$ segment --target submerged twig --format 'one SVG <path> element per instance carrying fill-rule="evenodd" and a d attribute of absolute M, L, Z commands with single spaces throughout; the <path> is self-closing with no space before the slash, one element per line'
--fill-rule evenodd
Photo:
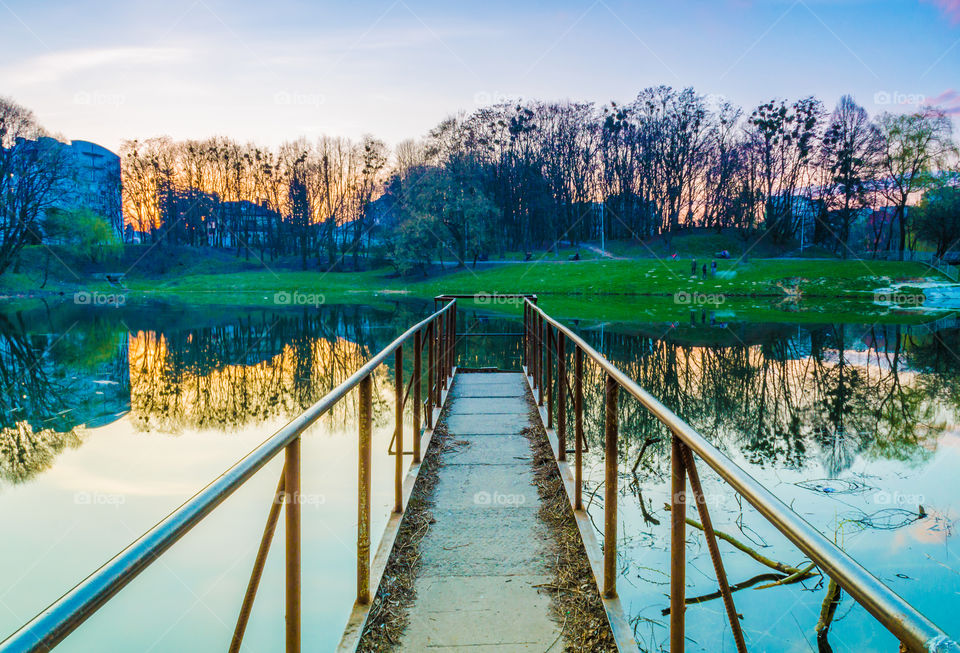
<path fill-rule="evenodd" d="M 715 535 L 751 557 L 761 564 L 776 570 L 788 576 L 798 575 L 805 576 L 812 575 L 809 566 L 806 571 L 768 558 L 730 535 L 720 530 L 714 529 Z M 689 518 L 685 518 L 686 523 L 700 530 L 703 530 L 703 525 L 695 520 Z M 665 504 L 665 509 L 669 512 L 671 508 L 669 504 Z"/>

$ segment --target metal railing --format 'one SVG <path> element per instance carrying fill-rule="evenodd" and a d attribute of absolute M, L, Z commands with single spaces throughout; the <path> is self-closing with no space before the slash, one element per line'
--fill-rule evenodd
<path fill-rule="evenodd" d="M 956 267 L 944 261 L 933 252 L 921 252 L 909 250 L 904 250 L 902 261 L 910 261 L 922 263 L 943 274 L 953 281 L 957 281 L 960 273 Z M 896 261 L 901 260 L 901 255 L 900 251 L 882 250 L 870 251 L 856 252 L 855 257 L 862 259 L 885 260 Z"/>
<path fill-rule="evenodd" d="M 341 384 L 245 456 L 189 500 L 0 644 L 0 653 L 48 651 L 62 641 L 272 459 L 283 450 L 285 460 L 229 649 L 239 651 L 283 502 L 286 526 L 285 597 L 285 644 L 287 653 L 300 651 L 301 630 L 300 435 L 356 387 L 359 392 L 357 576 L 356 605 L 369 605 L 371 598 L 370 557 L 371 499 L 372 373 L 393 354 L 395 358 L 396 417 L 395 514 L 404 510 L 402 488 L 403 420 L 404 399 L 402 382 L 404 345 L 413 339 L 413 370 L 410 386 L 413 396 L 413 463 L 420 463 L 422 353 L 426 342 L 428 380 L 425 406 L 426 428 L 433 429 L 434 409 L 440 406 L 455 367 L 456 300 L 452 300 L 398 337 Z"/>
<path fill-rule="evenodd" d="M 695 453 L 727 483 L 899 640 L 903 650 L 918 653 L 960 653 L 960 648 L 955 641 L 760 484 L 701 435 L 590 346 L 582 338 L 539 308 L 534 301 L 524 300 L 524 363 L 538 405 L 546 403 L 547 427 L 553 430 L 556 413 L 557 460 L 566 462 L 567 416 L 567 392 L 574 395 L 574 510 L 583 510 L 583 363 L 586 356 L 606 374 L 604 393 L 605 410 L 604 437 L 605 451 L 603 573 L 601 592 L 606 599 L 616 597 L 616 554 L 618 471 L 618 393 L 622 389 L 637 400 L 672 432 L 671 477 L 670 653 L 681 653 L 684 649 L 686 488 L 688 479 L 720 587 L 720 592 L 739 652 L 747 650 L 693 457 Z M 572 391 L 567 385 L 567 345 L 572 346 L 575 371 Z M 553 373 L 554 361 L 557 368 L 556 380 Z"/>

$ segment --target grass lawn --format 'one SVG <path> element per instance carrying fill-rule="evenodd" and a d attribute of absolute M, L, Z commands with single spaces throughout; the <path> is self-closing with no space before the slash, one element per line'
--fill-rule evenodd
<path fill-rule="evenodd" d="M 755 259 L 747 263 L 719 261 L 717 275 L 703 279 L 698 268 L 697 277 L 691 276 L 690 261 L 662 261 L 649 259 L 624 261 L 583 261 L 575 263 L 550 263 L 503 265 L 476 272 L 470 269 L 452 273 L 441 278 L 402 285 L 411 291 L 431 294 L 484 292 L 488 293 L 533 292 L 544 295 L 563 294 L 672 295 L 676 293 L 721 293 L 733 296 L 760 296 L 783 297 L 794 293 L 797 288 L 804 297 L 868 297 L 875 289 L 891 284 L 945 277 L 921 264 L 883 261 L 831 261 L 788 259 Z"/>
<path fill-rule="evenodd" d="M 540 295 L 612 295 L 669 296 L 677 293 L 722 294 L 733 297 L 788 297 L 798 293 L 805 298 L 869 298 L 875 290 L 892 284 L 944 279 L 940 274 L 918 263 L 881 261 L 831 261 L 788 259 L 754 259 L 748 263 L 720 262 L 716 276 L 691 276 L 688 261 L 662 262 L 657 260 L 553 262 L 501 264 L 474 269 L 468 268 L 429 277 L 395 277 L 386 269 L 357 272 L 277 271 L 263 270 L 234 272 L 229 274 L 203 273 L 165 279 L 131 278 L 128 282 L 129 290 L 154 295 L 190 293 L 224 294 L 293 291 L 319 293 L 332 296 L 389 292 L 428 297 L 443 293 L 536 293 Z"/>
<path fill-rule="evenodd" d="M 296 262 L 246 260 L 222 253 L 207 258 L 194 251 L 173 251 L 144 263 L 143 254 L 132 249 L 121 261 L 109 264 L 110 271 L 130 270 L 123 292 L 104 281 L 100 270 L 74 262 L 60 269 L 50 264 L 46 286 L 39 290 L 43 276 L 39 252 L 17 275 L 9 272 L 0 277 L 0 294 L 17 299 L 62 295 L 68 298 L 78 290 L 127 293 L 127 301 L 158 299 L 208 305 L 278 305 L 277 293 L 298 293 L 319 296 L 327 303 L 378 303 L 399 296 L 429 298 L 442 293 L 468 294 L 537 293 L 543 305 L 563 316 L 617 320 L 689 321 L 691 308 L 782 321 L 831 321 L 845 313 L 878 315 L 887 320 L 912 319 L 922 313 L 894 313 L 873 303 L 873 291 L 898 283 L 907 287 L 926 281 L 947 281 L 942 275 L 921 264 L 908 262 L 781 259 L 719 260 L 717 275 L 691 275 L 690 259 L 666 260 L 651 258 L 627 260 L 602 259 L 567 261 L 568 250 L 561 250 L 561 256 L 527 262 L 485 262 L 477 267 L 439 272 L 425 278 L 418 276 L 398 278 L 389 267 L 360 272 L 296 271 Z M 306 297 L 301 303 L 315 303 Z"/>
<path fill-rule="evenodd" d="M 691 279 L 688 262 L 632 261 L 583 261 L 575 263 L 518 263 L 455 271 L 427 278 L 394 278 L 385 269 L 356 273 L 284 272 L 239 272 L 226 275 L 202 274 L 164 281 L 132 280 L 129 285 L 135 295 L 213 304 L 276 304 L 275 293 L 291 292 L 322 295 L 326 303 L 367 303 L 397 297 L 429 298 L 442 293 L 491 295 L 523 292 L 539 294 L 540 304 L 558 317 L 620 321 L 690 322 L 691 312 L 714 311 L 718 320 L 739 319 L 797 322 L 869 321 L 874 322 L 920 322 L 931 318 L 926 313 L 885 309 L 872 303 L 874 290 L 895 283 L 907 284 L 940 276 L 921 264 L 892 262 L 822 261 L 770 259 L 744 263 L 722 262 L 716 277 Z M 509 303 L 486 301 L 476 306 L 506 312 L 517 311 Z M 800 294 L 786 292 L 799 286 Z"/>

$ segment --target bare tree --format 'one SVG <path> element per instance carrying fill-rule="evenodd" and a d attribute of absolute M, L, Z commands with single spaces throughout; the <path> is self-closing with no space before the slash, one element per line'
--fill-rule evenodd
<path fill-rule="evenodd" d="M 883 177 L 880 181 L 883 195 L 894 206 L 894 217 L 899 226 L 899 258 L 903 261 L 906 246 L 908 221 L 907 206 L 912 196 L 920 191 L 929 183 L 931 174 L 937 165 L 943 162 L 955 148 L 952 139 L 952 122 L 941 110 L 931 109 L 911 114 L 894 114 L 886 113 L 880 116 L 879 123 L 884 139 L 884 146 L 881 161 Z"/>
<path fill-rule="evenodd" d="M 58 141 L 44 138 L 45 133 L 37 123 L 32 112 L 6 98 L 0 97 L 0 273 L 4 272 L 14 261 L 23 247 L 30 242 L 38 243 L 41 239 L 39 221 L 44 211 L 54 206 L 66 179 L 67 171 L 64 150 Z"/>

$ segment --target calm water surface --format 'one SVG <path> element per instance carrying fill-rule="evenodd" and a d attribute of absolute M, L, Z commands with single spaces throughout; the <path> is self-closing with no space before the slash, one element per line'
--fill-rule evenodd
<path fill-rule="evenodd" d="M 325 306 L 321 310 L 211 309 L 156 305 L 97 310 L 67 305 L 0 314 L 0 524 L 0 636 L 10 633 L 188 498 L 300 411 L 316 401 L 433 306 L 425 303 L 405 302 L 372 306 Z M 676 323 L 606 323 L 568 320 L 586 339 L 954 637 L 959 637 L 960 567 L 953 535 L 960 509 L 960 434 L 957 430 L 960 382 L 960 333 L 950 320 L 934 327 L 702 323 L 679 316 Z M 278 457 L 61 645 L 61 650 L 125 650 L 226 649 L 282 464 Z M 356 393 L 304 435 L 303 447 L 303 570 L 304 640 L 320 651 L 334 647 L 353 602 L 356 519 Z M 621 398 L 620 590 L 642 649 L 666 650 L 667 624 L 669 437 L 633 400 Z M 734 595 L 752 651 L 817 651 L 814 628 L 827 587 L 819 576 L 792 585 L 763 588 L 770 570 L 721 542 L 729 580 L 744 587 Z M 774 560 L 801 567 L 804 557 L 701 464 L 700 468 L 715 526 Z M 689 650 L 734 650 L 701 534 L 692 529 L 688 538 L 688 597 L 704 597 L 687 611 Z M 519 362 L 518 320 L 489 313 L 461 310 L 460 327 L 478 335 L 460 343 L 461 364 L 516 369 Z M 282 519 L 245 640 L 245 651 L 274 650 L 283 642 Z M 375 376 L 374 533 L 378 538 L 392 504 L 392 461 L 387 452 L 393 413 L 392 369 L 383 365 Z M 586 366 L 587 494 L 595 524 L 602 525 L 602 376 Z M 847 596 L 843 598 L 828 640 L 834 651 L 895 651 L 893 639 Z"/>

